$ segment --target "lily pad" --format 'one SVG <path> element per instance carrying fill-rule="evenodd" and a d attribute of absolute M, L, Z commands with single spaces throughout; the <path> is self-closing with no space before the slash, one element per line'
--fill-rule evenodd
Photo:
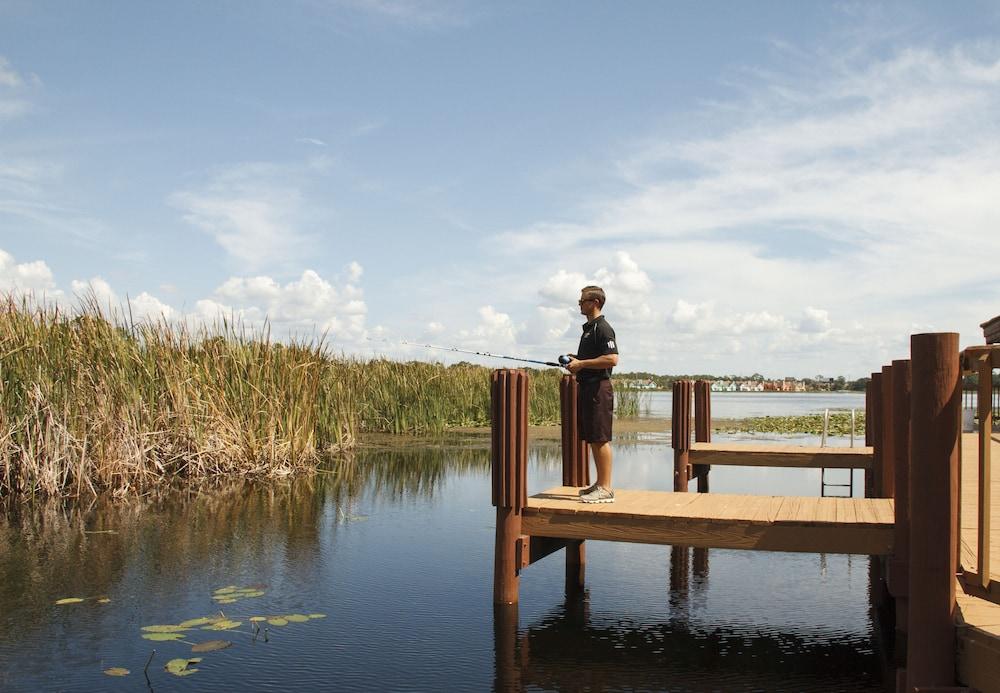
<path fill-rule="evenodd" d="M 272 617 L 267 619 L 268 623 L 275 626 L 283 626 L 287 625 L 289 621 L 282 617 Z"/>
<path fill-rule="evenodd" d="M 175 632 L 168 632 L 164 633 L 160 632 L 155 632 L 153 633 L 146 633 L 142 635 L 143 638 L 148 640 L 160 642 L 161 641 L 169 641 L 178 640 L 184 637 L 183 633 Z"/>
<path fill-rule="evenodd" d="M 208 618 L 204 617 L 197 618 L 186 620 L 180 623 L 179 626 L 183 628 L 192 628 L 204 625 L 213 622 L 213 619 Z"/>
<path fill-rule="evenodd" d="M 191 651 L 194 653 L 199 653 L 210 652 L 225 649 L 233 645 L 232 641 L 220 640 L 211 640 L 205 642 L 199 643 L 192 646 Z"/>
<path fill-rule="evenodd" d="M 182 625 L 153 625 L 142 627 L 143 631 L 154 633 L 175 633 L 184 631 L 188 628 Z"/>
<path fill-rule="evenodd" d="M 313 614 L 309 614 L 308 617 L 310 619 L 320 619 L 325 618 L 328 616 L 325 614 L 319 613 L 315 613 Z"/>
<path fill-rule="evenodd" d="M 80 603 L 84 601 L 84 598 L 72 597 L 74 598 L 66 598 L 60 599 L 55 602 L 56 605 L 63 605 Z"/>
<path fill-rule="evenodd" d="M 232 598 L 216 598 L 217 603 L 222 604 L 229 604 L 234 603 L 238 601 L 238 599 Z"/>
<path fill-rule="evenodd" d="M 264 596 L 265 592 L 263 591 L 256 590 L 254 591 L 247 592 L 242 595 L 246 598 L 255 598 L 259 597 Z"/>
<path fill-rule="evenodd" d="M 189 668 L 191 664 L 196 664 L 202 661 L 202 658 L 192 658 L 188 659 L 180 658 L 176 658 L 167 662 L 164 668 L 167 672 L 177 676 L 184 676 L 192 674 L 199 670 L 196 668 Z"/>
<path fill-rule="evenodd" d="M 218 631 L 231 629 L 242 625 L 242 621 L 221 620 L 202 627 L 203 630 L 214 630 Z"/>
<path fill-rule="evenodd" d="M 292 614 L 284 616 L 285 619 L 290 622 L 295 622 L 297 623 L 309 621 L 309 617 L 301 614 Z"/>
<path fill-rule="evenodd" d="M 233 585 L 228 586 L 216 589 L 213 594 L 228 594 L 237 591 L 237 587 Z"/>
<path fill-rule="evenodd" d="M 104 597 L 97 599 L 98 603 L 102 604 L 106 604 L 111 602 L 110 598 Z"/>
<path fill-rule="evenodd" d="M 108 676 L 112 676 L 119 677 L 126 676 L 130 674 L 130 670 L 120 667 L 113 667 L 106 669 L 102 672 Z"/>
<path fill-rule="evenodd" d="M 249 618 L 250 623 L 251 622 L 259 622 L 266 621 L 268 617 L 260 616 L 254 616 Z"/>

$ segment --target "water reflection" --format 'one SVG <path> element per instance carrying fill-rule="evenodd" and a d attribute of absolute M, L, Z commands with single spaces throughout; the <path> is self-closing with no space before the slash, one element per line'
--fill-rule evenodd
<path fill-rule="evenodd" d="M 869 633 L 844 638 L 840 633 L 799 634 L 794 631 L 736 626 L 724 623 L 709 628 L 690 616 L 690 610 L 708 598 L 710 551 L 673 547 L 667 580 L 670 617 L 662 621 L 646 623 L 591 613 L 596 610 L 589 590 L 567 592 L 564 602 L 524 629 L 519 628 L 519 606 L 494 606 L 494 691 L 547 690 L 792 691 L 881 691 L 882 674 Z"/>
<path fill-rule="evenodd" d="M 66 505 L 55 502 L 8 506 L 0 515 L 0 691 L 135 689 L 152 645 L 138 636 L 143 625 L 175 622 L 215 612 L 211 591 L 225 584 L 268 584 L 266 597 L 225 608 L 242 621 L 254 614 L 328 612 L 329 619 L 275 630 L 267 644 L 236 633 L 234 647 L 209 655 L 199 673 L 184 680 L 184 690 L 393 689 L 521 689 L 644 688 L 658 690 L 828 690 L 832 679 L 844 690 L 864 690 L 875 678 L 871 624 L 866 619 L 867 558 L 805 555 L 762 555 L 752 552 L 671 550 L 665 547 L 587 542 L 587 588 L 564 595 L 564 557 L 557 553 L 533 566 L 522 576 L 522 611 L 493 613 L 491 599 L 494 513 L 489 500 L 489 440 L 483 435 L 388 445 L 375 443 L 310 475 L 269 482 L 228 482 L 176 489 L 127 501 Z M 623 487 L 665 489 L 672 486 L 672 455 L 666 443 L 641 441 L 616 445 L 616 475 Z M 559 484 L 562 460 L 558 440 L 535 440 L 529 448 L 531 491 Z M 155 688 L 177 688 L 162 668 L 165 658 L 190 655 L 182 644 L 160 643 L 150 674 Z M 777 483 L 761 471 L 754 484 L 721 468 L 712 483 L 767 490 Z M 106 596 L 111 603 L 55 606 L 57 598 Z M 100 673 L 105 666 L 124 666 L 134 671 L 131 679 L 113 680 Z M 818 485 L 806 479 L 806 492 L 818 493 Z M 852 559 L 864 562 L 866 570 L 853 570 Z"/>

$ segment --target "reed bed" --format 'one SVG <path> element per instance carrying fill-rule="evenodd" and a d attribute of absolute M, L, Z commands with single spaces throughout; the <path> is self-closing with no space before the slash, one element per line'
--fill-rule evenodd
<path fill-rule="evenodd" d="M 278 343 L 265 331 L 253 334 L 227 321 L 208 329 L 163 322 L 137 324 L 104 315 L 93 300 L 68 313 L 8 297 L 0 302 L 0 496 L 79 497 L 111 492 L 119 496 L 142 494 L 173 480 L 229 475 L 249 477 L 281 476 L 314 466 L 326 457 L 352 448 L 365 432 L 404 434 L 439 433 L 450 427 L 489 425 L 489 369 L 480 366 L 356 359 L 334 355 L 323 341 Z M 550 369 L 532 372 L 530 423 L 537 425 L 559 422 L 559 371 Z M 619 393 L 629 411 L 637 410 L 638 399 Z"/>

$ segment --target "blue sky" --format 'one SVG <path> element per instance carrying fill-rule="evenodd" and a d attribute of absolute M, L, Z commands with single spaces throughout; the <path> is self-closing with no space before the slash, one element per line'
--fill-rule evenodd
<path fill-rule="evenodd" d="M 129 298 L 134 315 L 210 325 L 222 313 L 259 327 L 267 317 L 276 335 L 327 332 L 331 347 L 349 354 L 435 359 L 443 355 L 397 344 L 402 339 L 549 359 L 574 348 L 581 323 L 574 306 L 580 286 L 597 281 L 609 291 L 605 312 L 618 332 L 623 370 L 861 376 L 906 353 L 911 332 L 960 331 L 964 345 L 982 342 L 979 324 L 1000 310 L 1000 8 L 994 3 L 478 3 L 389 0 L 157 3 L 0 1 L 0 288 L 67 305 L 89 290 L 114 307 Z"/>

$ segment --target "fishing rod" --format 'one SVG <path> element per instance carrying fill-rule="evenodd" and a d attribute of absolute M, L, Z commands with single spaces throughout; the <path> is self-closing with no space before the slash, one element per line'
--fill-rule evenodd
<path fill-rule="evenodd" d="M 398 343 L 409 346 L 413 346 L 423 348 L 464 354 L 475 355 L 488 358 L 500 359 L 537 364 L 551 367 L 564 368 L 572 359 L 567 355 L 560 355 L 557 362 L 546 361 L 496 354 L 490 352 L 466 350 L 455 347 L 447 347 L 410 342 L 403 340 L 399 340 Z M 379 341 L 388 342 L 391 340 L 377 340 L 369 338 L 370 341 Z"/>

